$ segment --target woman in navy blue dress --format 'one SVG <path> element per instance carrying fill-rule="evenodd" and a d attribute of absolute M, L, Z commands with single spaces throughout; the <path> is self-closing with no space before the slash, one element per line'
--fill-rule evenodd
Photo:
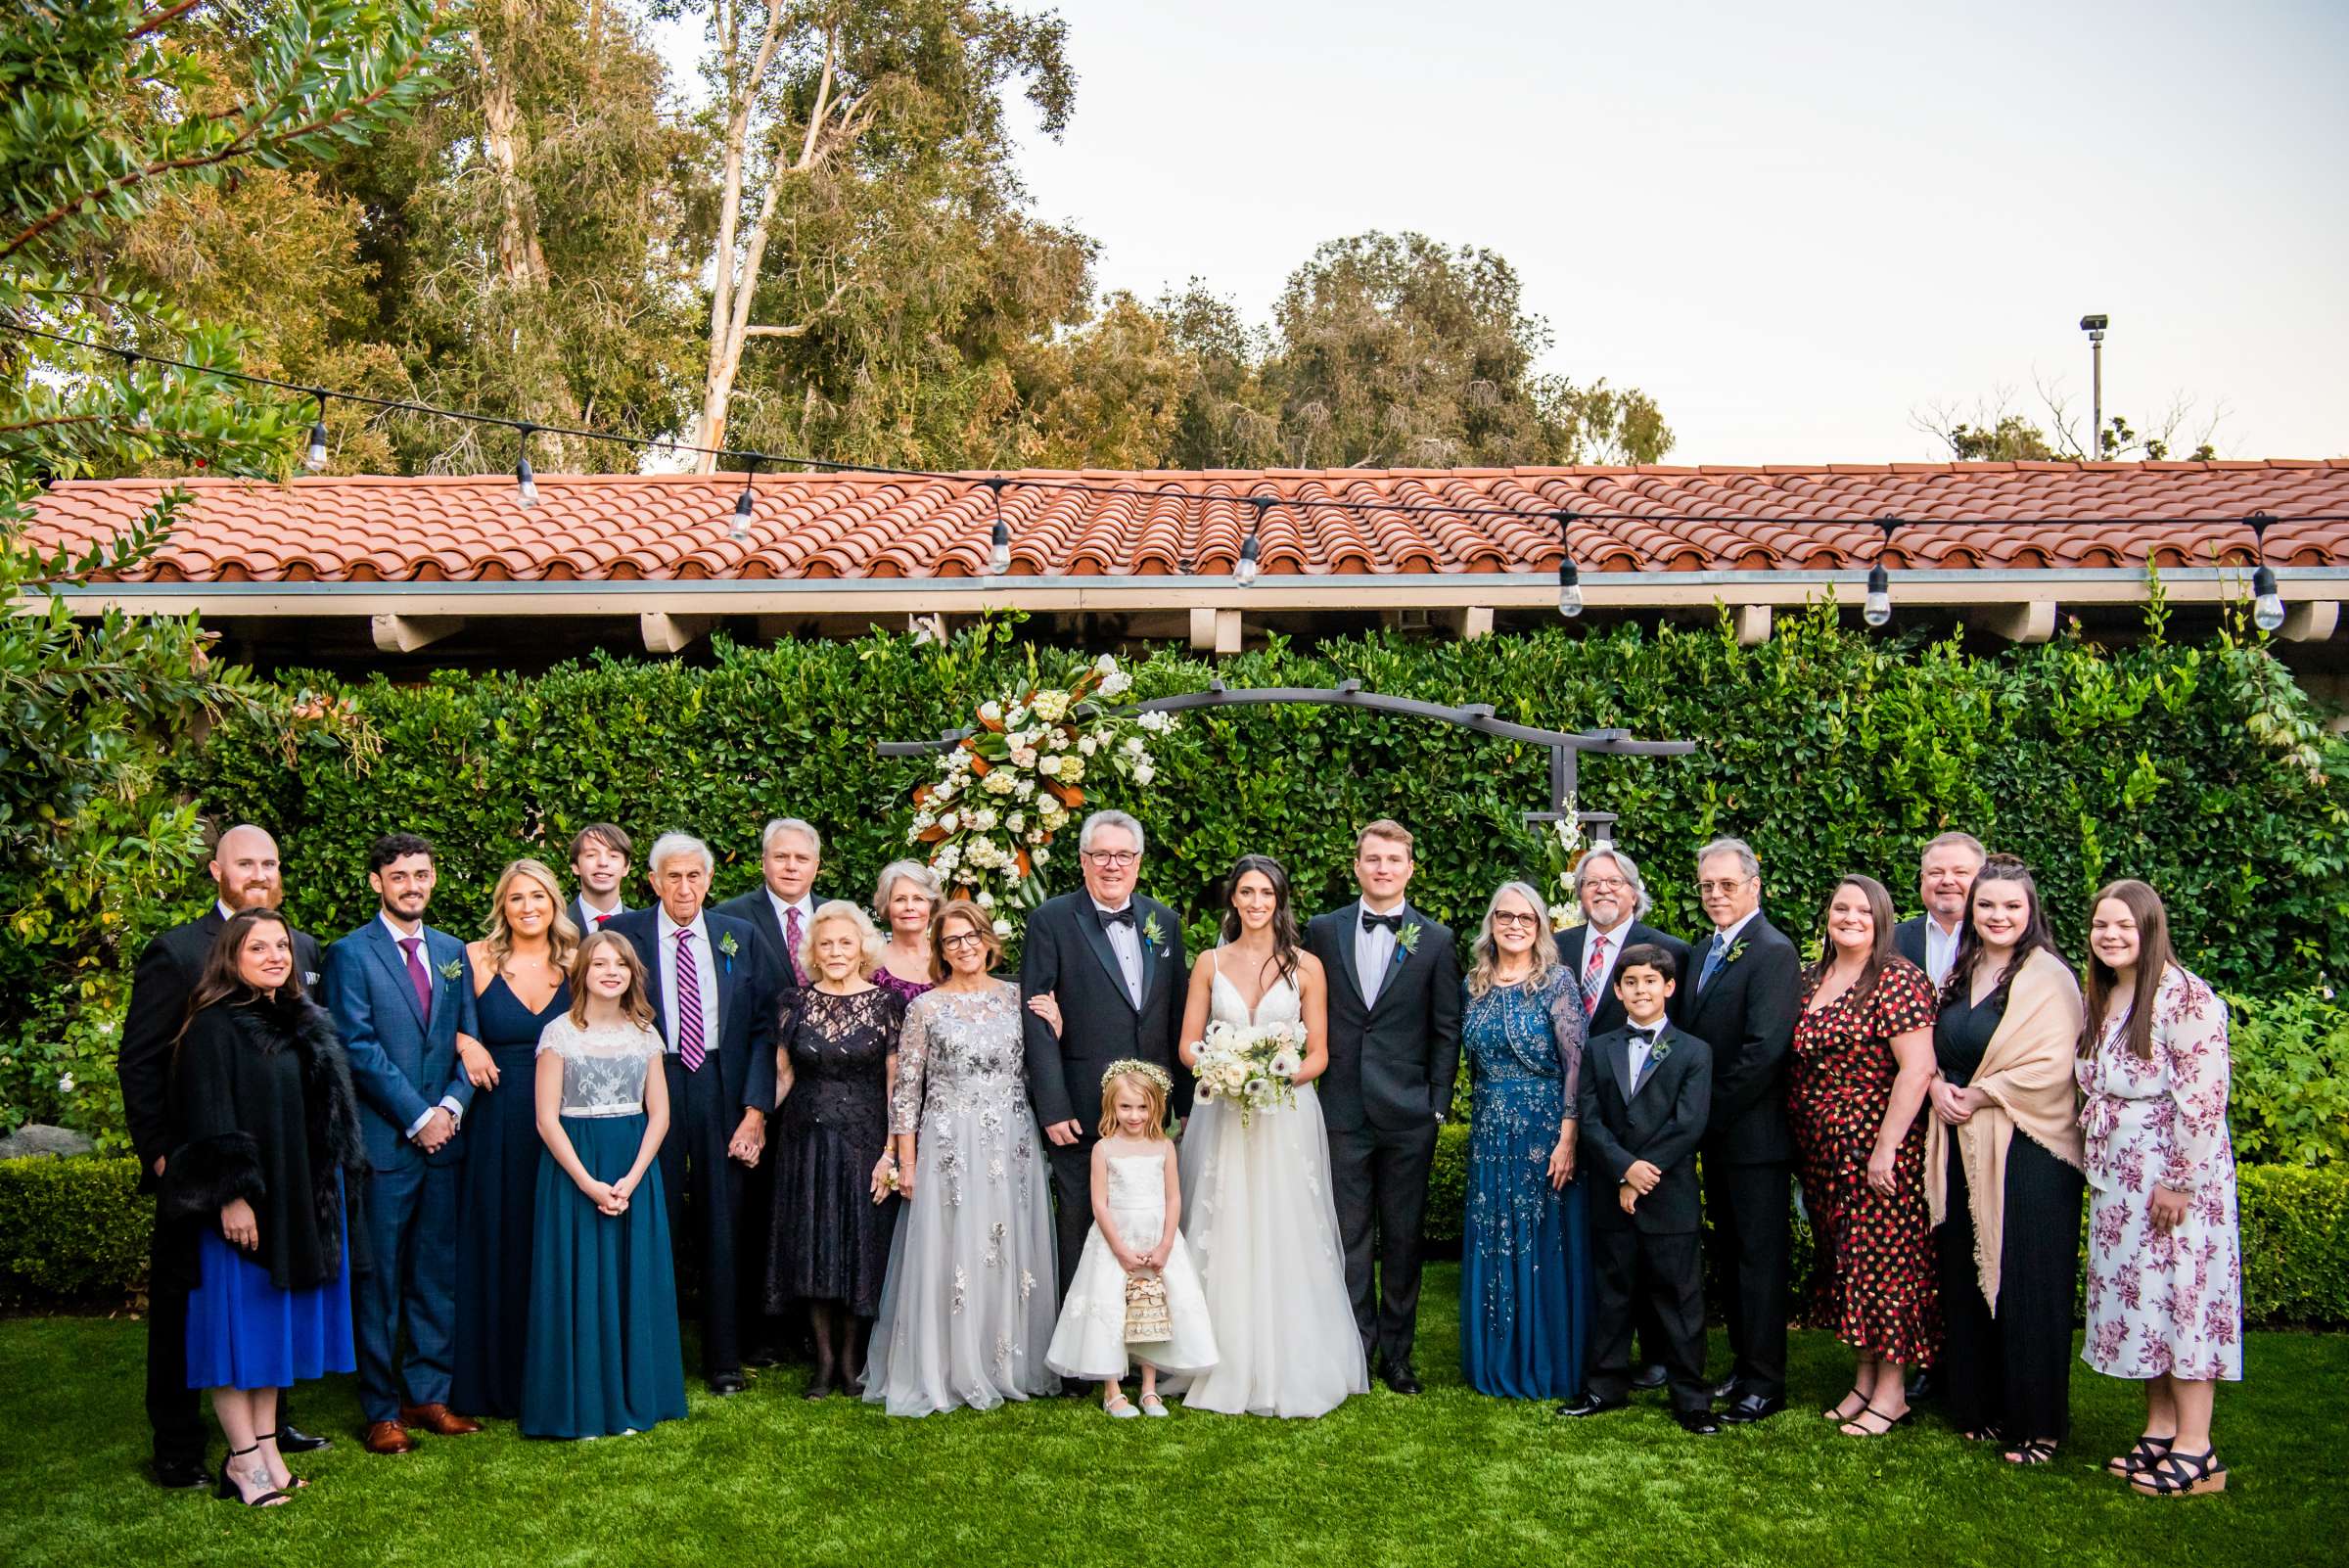
<path fill-rule="evenodd" d="M 456 1411 L 512 1418 L 519 1414 L 528 1317 L 534 1197 L 543 1148 L 536 1127 L 534 1059 L 541 1034 L 571 1004 L 567 973 L 580 941 L 552 869 L 533 858 L 509 863 L 495 885 L 484 939 L 468 945 L 482 1039 L 459 1046 L 476 1092 L 463 1129 L 466 1150 L 460 1182 L 453 1374 L 449 1404 Z"/>
<path fill-rule="evenodd" d="M 273 910 L 253 908 L 229 920 L 213 945 L 173 1056 L 175 1118 L 186 1139 L 164 1162 L 161 1209 L 165 1221 L 199 1225 L 200 1282 L 189 1300 L 186 1346 L 189 1386 L 207 1389 L 230 1447 L 215 1495 L 251 1505 L 277 1506 L 299 1486 L 277 1449 L 277 1391 L 298 1381 L 355 1369 L 350 1300 L 350 1235 L 345 1220 L 345 1176 L 366 1170 L 347 1062 L 330 1020 L 302 992 L 287 921 Z"/>
<path fill-rule="evenodd" d="M 1461 1281 L 1460 1328 L 1463 1373 L 1479 1392 L 1505 1398 L 1563 1400 L 1580 1394 L 1589 1333 L 1591 1283 L 1586 1187 L 1574 1180 L 1577 1129 L 1574 1114 L 1588 1016 L 1575 975 L 1561 964 L 1544 902 L 1530 885 L 1512 881 L 1496 892 L 1476 942 L 1461 1028 L 1472 1083 L 1472 1125 Z"/>
<path fill-rule="evenodd" d="M 657 1155 L 670 1119 L 661 1037 L 654 1031 L 644 967 L 627 939 L 601 930 L 583 942 L 572 971 L 573 1003 L 543 1032 L 535 1074 L 538 1131 L 544 1143 L 535 1197 L 529 1319 L 520 1403 L 520 1429 L 531 1437 L 583 1438 L 638 1432 L 686 1412 L 670 1238 Z"/>

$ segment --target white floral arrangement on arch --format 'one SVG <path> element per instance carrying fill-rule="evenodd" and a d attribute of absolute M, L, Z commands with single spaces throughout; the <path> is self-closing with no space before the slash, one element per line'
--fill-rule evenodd
<path fill-rule="evenodd" d="M 1086 784 L 1112 772 L 1147 788 L 1158 771 L 1149 743 L 1176 727 L 1173 715 L 1111 706 L 1132 688 L 1132 678 L 1106 653 L 1063 685 L 1028 685 L 979 704 L 974 730 L 938 759 L 938 779 L 915 787 L 908 842 L 928 847 L 928 865 L 953 896 L 970 898 L 990 912 L 997 936 L 1012 935 L 1011 912 L 1033 908 L 1047 896 L 1039 871 L 1050 859 L 1050 845 L 1084 804 Z"/>
<path fill-rule="evenodd" d="M 1562 933 L 1586 922 L 1579 897 L 1579 869 L 1588 852 L 1573 797 L 1569 796 L 1561 807 L 1559 818 L 1552 824 L 1552 833 L 1545 838 L 1557 892 L 1550 908 L 1550 923 L 1554 933 Z"/>

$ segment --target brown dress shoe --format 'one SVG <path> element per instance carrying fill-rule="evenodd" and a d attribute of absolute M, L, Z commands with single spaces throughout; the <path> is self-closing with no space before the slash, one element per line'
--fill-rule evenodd
<path fill-rule="evenodd" d="M 477 1433 L 482 1429 L 479 1422 L 452 1412 L 445 1404 L 435 1403 L 417 1407 L 403 1407 L 400 1411 L 400 1423 L 408 1428 L 421 1429 L 439 1436 L 457 1436 Z"/>
<path fill-rule="evenodd" d="M 363 1445 L 367 1452 L 379 1454 L 399 1454 L 411 1452 L 415 1446 L 404 1428 L 396 1421 L 377 1421 L 369 1425 L 364 1436 Z"/>

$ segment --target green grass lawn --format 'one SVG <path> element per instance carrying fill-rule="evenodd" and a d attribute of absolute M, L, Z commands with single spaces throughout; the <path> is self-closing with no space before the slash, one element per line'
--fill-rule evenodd
<path fill-rule="evenodd" d="M 1844 1352 L 1823 1334 L 1797 1336 L 1794 1409 L 1756 1429 L 1686 1438 L 1655 1403 L 1588 1423 L 1559 1422 L 1547 1407 L 1481 1399 L 1457 1382 L 1454 1267 L 1430 1270 L 1418 1363 L 1431 1391 L 1413 1400 L 1379 1390 L 1315 1422 L 1195 1415 L 1113 1424 L 1092 1404 L 1064 1401 L 903 1422 L 841 1400 L 808 1407 L 798 1369 L 773 1370 L 732 1401 L 694 1391 L 690 1418 L 639 1437 L 568 1445 L 526 1443 L 507 1425 L 392 1459 L 359 1451 L 355 1392 L 346 1378 L 299 1391 L 301 1420 L 338 1438 L 334 1452 L 297 1463 L 317 1484 L 281 1510 L 246 1512 L 199 1494 L 166 1494 L 145 1482 L 141 1322 L 59 1317 L 0 1320 L 0 1380 L 13 1407 L 0 1428 L 0 1564 L 150 1564 L 746 1563 L 1201 1563 L 1615 1565 L 1899 1564 L 2286 1564 L 2349 1558 L 2349 1496 L 2343 1486 L 2349 1335 L 2255 1334 L 2244 1384 L 2221 1391 L 2218 1445 L 2233 1473 L 2227 1495 L 2163 1502 L 2136 1498 L 2097 1468 L 2137 1433 L 2137 1390 L 2074 1367 L 2075 1440 L 2053 1466 L 2013 1471 L 1926 1413 L 1916 1426 L 1875 1443 L 1843 1439 L 1812 1413 L 1847 1387 Z"/>

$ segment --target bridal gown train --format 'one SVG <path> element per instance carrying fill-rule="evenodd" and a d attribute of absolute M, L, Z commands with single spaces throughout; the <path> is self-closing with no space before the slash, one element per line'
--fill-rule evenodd
<path fill-rule="evenodd" d="M 1318 1416 L 1368 1387 L 1367 1367 L 1345 1280 L 1323 1119 L 1314 1087 L 1299 1085 L 1294 1105 L 1254 1112 L 1244 1128 L 1236 1105 L 1222 1100 L 1201 1100 L 1188 1121 L 1180 1152 L 1183 1231 L 1200 1272 L 1221 1360 L 1181 1390 L 1186 1408 L 1293 1417 Z M 1240 993 L 1219 969 L 1212 982 L 1212 1018 L 1238 1026 L 1298 1021 L 1303 1014 L 1294 982 L 1277 981 L 1251 1014 Z"/>

